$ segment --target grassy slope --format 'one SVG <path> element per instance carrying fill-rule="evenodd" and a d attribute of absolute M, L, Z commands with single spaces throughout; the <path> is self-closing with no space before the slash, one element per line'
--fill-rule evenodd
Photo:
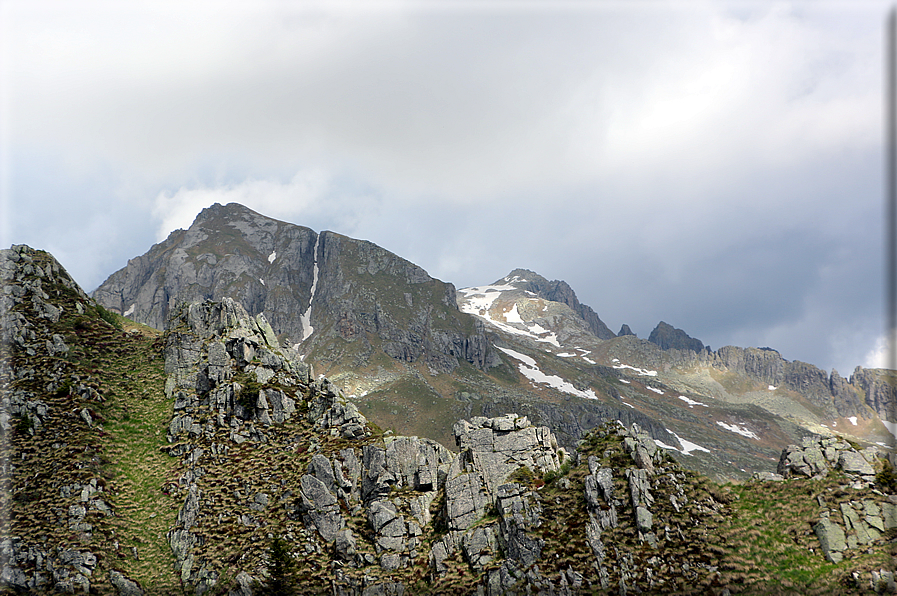
<path fill-rule="evenodd" d="M 164 534 L 174 521 L 179 503 L 165 497 L 160 488 L 172 474 L 176 461 L 159 451 L 165 443 L 165 429 L 171 414 L 171 406 L 164 397 L 164 369 L 159 332 L 124 319 L 82 298 L 61 284 L 44 283 L 43 288 L 54 304 L 63 308 L 58 323 L 46 322 L 49 334 L 61 334 L 70 350 L 57 356 L 17 354 L 12 362 L 17 369 L 35 368 L 35 378 L 14 381 L 12 387 L 29 391 L 50 406 L 50 418 L 31 435 L 26 418 L 14 416 L 8 454 L 20 460 L 25 453 L 39 455 L 14 471 L 9 534 L 39 543 L 46 539 L 69 548 L 88 548 L 100 558 L 90 582 L 99 590 L 109 590 L 108 571 L 116 569 L 140 583 L 150 594 L 179 593 L 179 583 L 171 571 L 173 559 Z M 114 514 L 106 517 L 90 510 L 84 519 L 95 527 L 90 534 L 73 533 L 65 528 L 65 514 L 60 507 L 60 487 L 94 478 L 104 490 L 100 495 L 112 508 Z M 95 423 L 91 429 L 77 415 L 84 408 L 90 411 Z M 48 266 L 51 256 L 40 251 L 33 257 L 36 265 Z M 30 299 L 16 308 L 29 317 Z M 64 501 L 65 506 L 79 501 L 75 496 Z M 79 388 L 90 388 L 92 396 L 79 392 Z"/>

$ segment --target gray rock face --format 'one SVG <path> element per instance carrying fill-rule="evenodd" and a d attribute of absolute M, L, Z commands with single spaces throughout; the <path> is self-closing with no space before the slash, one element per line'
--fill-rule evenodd
<path fill-rule="evenodd" d="M 870 478 L 876 472 L 872 464 L 877 456 L 875 452 L 869 451 L 859 452 L 848 443 L 837 438 L 831 437 L 826 438 L 818 437 L 805 437 L 802 446 L 790 445 L 783 450 L 776 472 L 784 478 L 799 476 L 809 477 L 826 475 L 831 469 L 840 469 L 849 474 Z"/>
<path fill-rule="evenodd" d="M 264 315 L 251 316 L 231 298 L 218 302 L 189 303 L 176 310 L 170 323 L 165 346 L 166 393 L 172 401 L 173 416 L 169 426 L 170 456 L 183 457 L 184 471 L 178 482 L 185 497 L 175 525 L 167 535 L 183 583 L 200 593 L 212 589 L 220 574 L 208 567 L 209 562 L 197 556 L 197 548 L 203 545 L 202 520 L 208 517 L 205 503 L 208 498 L 202 488 L 209 459 L 219 461 L 231 448 L 245 443 L 263 445 L 276 439 L 277 428 L 296 418 L 297 411 L 311 414 L 308 424 L 323 436 L 351 442 L 371 436 L 365 419 L 326 378 L 312 382 L 308 368 L 291 348 L 280 346 Z M 337 551 L 350 562 L 357 558 L 354 535 L 345 528 L 344 510 L 361 502 L 361 471 L 360 452 L 348 447 L 330 458 L 316 452 L 311 458 L 307 470 L 290 489 L 269 484 L 269 490 L 249 490 L 240 500 L 244 508 L 231 515 L 241 527 L 260 528 L 265 517 L 279 510 L 290 519 L 300 519 L 313 534 L 307 534 L 307 547 L 315 549 L 338 542 Z M 245 594 L 249 584 L 237 584 L 232 591 Z"/>
<path fill-rule="evenodd" d="M 627 324 L 623 324 L 620 330 L 617 334 L 618 337 L 620 337 L 628 335 L 634 336 L 636 335 Z"/>
<path fill-rule="evenodd" d="M 533 494 L 525 490 L 519 485 L 511 483 L 499 487 L 496 502 L 496 506 L 499 516 L 501 531 L 499 537 L 507 556 L 525 567 L 532 565 L 539 559 L 544 542 L 540 539 L 533 539 L 527 534 L 542 523 L 540 517 L 542 510 Z"/>
<path fill-rule="evenodd" d="M 845 534 L 843 528 L 837 524 L 832 522 L 828 519 L 821 519 L 814 527 L 814 531 L 819 539 L 825 557 L 831 562 L 835 563 L 840 562 L 843 558 L 843 553 L 847 548 L 847 544 Z"/>
<path fill-rule="evenodd" d="M 865 404 L 870 408 L 883 420 L 893 420 L 897 409 L 897 377 L 893 371 L 878 369 L 865 369 L 857 366 L 850 379 L 849 385 L 853 388 L 861 390 L 865 397 Z M 842 400 L 848 399 L 849 391 L 845 388 L 836 395 Z M 854 415 L 860 414 L 859 409 L 857 414 L 849 414 Z"/>
<path fill-rule="evenodd" d="M 842 451 L 839 456 L 838 462 L 838 466 L 847 473 L 851 473 L 865 475 L 870 475 L 874 474 L 874 469 L 865 458 L 860 453 L 853 451 Z"/>
<path fill-rule="evenodd" d="M 504 483 L 508 475 L 517 469 L 525 466 L 534 471 L 556 471 L 560 466 L 557 441 L 547 427 L 538 428 L 531 425 L 527 418 L 512 414 L 499 418 L 474 417 L 471 421 L 459 421 L 453 428 L 460 454 L 456 465 L 449 477 L 454 478 L 465 472 L 476 471 L 482 480 L 482 486 L 493 502 L 499 485 Z"/>
<path fill-rule="evenodd" d="M 108 278 L 92 295 L 107 308 L 161 330 L 178 303 L 232 297 L 252 315 L 264 314 L 271 327 L 265 342 L 272 344 L 275 334 L 295 346 L 314 333 L 306 352 L 335 338 L 367 344 L 367 333 L 381 338 L 384 352 L 397 360 L 411 362 L 422 360 L 436 372 L 450 372 L 463 360 L 481 369 L 498 363 L 481 325 L 457 310 L 454 287 L 429 277 L 423 269 L 369 242 L 355 240 L 330 232 L 317 233 L 307 228 L 270 219 L 237 204 L 215 205 L 202 211 L 188 230 L 179 230 Z M 399 296 L 393 296 L 392 287 L 400 288 Z"/>
<path fill-rule="evenodd" d="M 137 583 L 129 579 L 120 572 L 114 570 L 109 573 L 110 582 L 116 589 L 119 596 L 143 596 L 144 593 Z"/>
<path fill-rule="evenodd" d="M 201 408 L 211 411 L 210 422 L 216 426 L 231 429 L 232 436 L 249 436 L 256 432 L 255 425 L 268 426 L 281 423 L 294 413 L 296 401 L 303 398 L 298 394 L 288 395 L 278 388 L 265 388 L 264 384 L 276 382 L 283 386 L 309 382 L 309 367 L 297 359 L 295 352 L 279 345 L 263 315 L 252 317 L 234 300 L 227 298 L 219 302 L 192 303 L 182 307 L 172 318 L 165 348 L 167 381 L 165 394 L 173 399 L 175 414 L 169 426 L 169 441 L 183 435 L 198 436 L 202 431 L 202 426 L 196 419 L 196 414 Z M 251 374 L 262 387 L 253 390 L 245 383 L 232 382 L 235 369 Z"/>
<path fill-rule="evenodd" d="M 648 337 L 648 341 L 656 344 L 664 350 L 674 349 L 683 350 L 690 350 L 694 352 L 702 352 L 705 347 L 701 341 L 687 335 L 683 330 L 675 328 L 665 322 L 661 321 L 655 328 Z"/>
<path fill-rule="evenodd" d="M 884 419 L 890 419 L 897 390 L 897 380 L 888 371 L 857 368 L 848 382 L 834 371 L 829 375 L 814 365 L 798 361 L 786 361 L 777 351 L 767 348 L 745 348 L 726 346 L 708 355 L 707 359 L 713 366 L 726 369 L 746 376 L 763 384 L 786 388 L 801 394 L 829 415 L 844 417 L 857 416 L 865 418 L 871 417 L 873 411 Z"/>

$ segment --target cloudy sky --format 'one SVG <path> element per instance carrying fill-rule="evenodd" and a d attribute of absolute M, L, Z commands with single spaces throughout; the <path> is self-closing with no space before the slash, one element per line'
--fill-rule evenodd
<path fill-rule="evenodd" d="M 0 240 L 50 250 L 88 291 L 212 203 L 239 202 L 277 219 L 373 241 L 459 287 L 489 283 L 520 266 L 569 283 L 615 332 L 625 322 L 644 338 L 661 319 L 712 345 L 772 346 L 789 358 L 850 374 L 855 365 L 884 366 L 884 32 L 889 2 L 371 2 L 60 2 L 3 0 L 0 4 Z"/>

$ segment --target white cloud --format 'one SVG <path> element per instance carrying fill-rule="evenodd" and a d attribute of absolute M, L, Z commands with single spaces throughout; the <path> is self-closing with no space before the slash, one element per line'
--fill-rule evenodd
<path fill-rule="evenodd" d="M 897 346 L 897 330 L 893 332 L 891 342 L 884 334 L 877 338 L 873 348 L 868 351 L 862 364 L 863 368 L 895 368 L 895 361 L 894 346 Z"/>
<path fill-rule="evenodd" d="M 91 285 L 147 248 L 143 242 L 189 224 L 199 211 L 213 202 L 237 201 L 272 217 L 373 240 L 460 287 L 486 283 L 520 265 L 569 282 L 614 330 L 625 321 L 644 337 L 659 319 L 669 320 L 716 347 L 728 343 L 779 347 L 786 357 L 851 368 L 866 356 L 879 329 L 870 272 L 882 269 L 867 256 L 881 253 L 873 238 L 879 219 L 882 22 L 890 3 L 564 3 L 562 8 L 536 3 L 378 3 L 69 3 L 9 0 L 0 4 L 2 122 L 3 200 L 2 228 L 14 241 L 55 248 Z M 109 216 L 121 202 L 130 229 L 117 235 Z M 710 338 L 695 322 L 704 321 L 718 334 Z"/>
<path fill-rule="evenodd" d="M 340 212 L 352 204 L 351 214 L 343 222 L 346 227 L 352 227 L 356 219 L 365 213 L 364 204 L 372 199 L 364 194 L 346 194 L 339 188 L 338 181 L 321 169 L 300 171 L 285 184 L 275 180 L 247 180 L 241 183 L 210 187 L 182 188 L 173 193 L 162 192 L 155 197 L 152 213 L 160 222 L 156 232 L 156 240 L 162 240 L 177 228 L 187 229 L 199 211 L 217 202 L 223 204 L 234 202 L 239 203 L 267 216 L 288 221 L 301 223 L 311 217 L 320 217 L 321 212 L 328 212 L 329 218 L 338 219 L 343 217 Z"/>
<path fill-rule="evenodd" d="M 819 29 L 820 24 L 773 5 L 744 20 L 729 15 L 725 4 L 689 4 L 657 14 L 623 10 L 542 12 L 508 11 L 495 20 L 475 10 L 444 14 L 392 3 L 361 14 L 357 5 L 245 5 L 166 4 L 120 8 L 81 2 L 76 9 L 53 5 L 56 18 L 48 20 L 17 4 L 9 78 L 18 134 L 42 142 L 77 144 L 81 151 L 144 172 L 183 172 L 208 151 L 286 165 L 311 160 L 333 167 L 345 159 L 376 184 L 400 193 L 433 193 L 459 201 L 510 194 L 533 186 L 569 186 L 610 179 L 633 189 L 655 178 L 722 183 L 747 164 L 794 163 L 828 148 L 875 141 L 880 130 L 879 71 L 871 77 L 856 44 Z M 832 74 L 824 65 L 837 59 L 840 68 Z"/>

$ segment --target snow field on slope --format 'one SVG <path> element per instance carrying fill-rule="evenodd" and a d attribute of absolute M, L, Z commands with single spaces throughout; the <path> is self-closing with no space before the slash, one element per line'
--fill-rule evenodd
<path fill-rule="evenodd" d="M 462 312 L 483 318 L 505 332 L 530 338 L 536 341 L 548 343 L 560 348 L 556 334 L 532 322 L 528 323 L 521 319 L 515 303 L 511 310 L 504 314 L 504 322 L 492 317 L 489 311 L 496 299 L 500 297 L 503 291 L 518 290 L 514 286 L 506 285 L 492 285 L 469 288 L 463 288 L 459 291 L 464 295 L 465 301 L 459 306 Z M 528 326 L 527 330 L 517 328 L 507 323 L 515 323 Z M 547 333 L 547 337 L 539 337 Z"/>
<path fill-rule="evenodd" d="M 734 433 L 750 438 L 758 440 L 760 439 L 756 434 L 748 429 L 744 426 L 739 426 L 736 424 L 732 424 L 730 425 L 720 421 L 717 421 L 716 424 Z"/>
<path fill-rule="evenodd" d="M 510 349 L 494 346 L 509 356 L 519 361 L 518 367 L 521 373 L 533 383 L 546 384 L 553 388 L 566 393 L 589 399 L 599 399 L 592 389 L 585 391 L 578 390 L 569 382 L 556 375 L 548 375 L 541 371 L 533 358 Z"/>
<path fill-rule="evenodd" d="M 657 376 L 657 371 L 638 368 L 620 362 L 619 359 L 614 358 L 612 361 L 614 363 L 611 368 L 618 369 L 630 369 L 637 372 L 642 376 Z"/>
<path fill-rule="evenodd" d="M 882 419 L 881 421 L 888 431 L 897 439 L 897 422 L 892 422 Z"/>
<path fill-rule="evenodd" d="M 681 395 L 677 398 L 685 402 L 692 408 L 696 405 L 702 406 L 705 407 L 709 407 L 708 405 L 697 401 L 692 400 L 685 396 L 681 396 Z"/>
<path fill-rule="evenodd" d="M 684 439 L 679 436 L 674 432 L 668 429 L 665 429 L 676 438 L 683 447 L 681 450 L 669 445 L 665 444 L 659 440 L 655 440 L 655 443 L 659 446 L 666 449 L 678 451 L 684 455 L 692 456 L 691 451 L 702 451 L 710 453 L 710 450 L 697 444 Z"/>

